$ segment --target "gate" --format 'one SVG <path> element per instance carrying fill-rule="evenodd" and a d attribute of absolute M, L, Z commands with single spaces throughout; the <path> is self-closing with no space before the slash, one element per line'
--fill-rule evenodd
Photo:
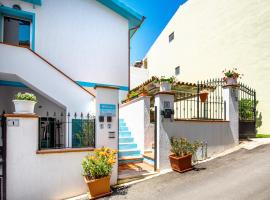
<path fill-rule="evenodd" d="M 242 83 L 240 83 L 239 92 L 239 137 L 241 138 L 256 137 L 256 107 L 257 103 L 256 96 L 256 91 L 253 89 L 247 86 Z"/>
<path fill-rule="evenodd" d="M 0 200 L 6 200 L 6 129 L 6 118 L 3 113 L 2 115 L 0 115 L 1 126 L 0 127 Z"/>

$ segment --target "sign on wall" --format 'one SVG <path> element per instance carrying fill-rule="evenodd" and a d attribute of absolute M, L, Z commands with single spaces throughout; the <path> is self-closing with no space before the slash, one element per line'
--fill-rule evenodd
<path fill-rule="evenodd" d="M 116 105 L 112 104 L 100 104 L 100 115 L 103 116 L 116 116 Z"/>

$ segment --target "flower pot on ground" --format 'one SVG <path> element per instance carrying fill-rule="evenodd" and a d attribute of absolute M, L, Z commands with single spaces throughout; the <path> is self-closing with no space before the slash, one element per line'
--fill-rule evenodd
<path fill-rule="evenodd" d="M 13 101 L 15 108 L 15 112 L 13 113 L 22 114 L 34 114 L 34 108 L 37 101 L 36 96 L 34 94 L 28 93 L 18 93 Z"/>
<path fill-rule="evenodd" d="M 105 147 L 102 148 L 94 151 L 94 155 L 90 155 L 84 158 L 82 163 L 84 179 L 88 187 L 89 191 L 89 199 L 93 199 L 105 196 L 111 194 L 110 183 L 110 178 L 113 166 L 115 162 L 116 156 L 116 151 Z"/>
<path fill-rule="evenodd" d="M 171 149 L 172 155 L 169 155 L 169 159 L 173 170 L 179 172 L 184 172 L 192 169 L 192 157 L 197 151 L 200 144 L 200 143 L 196 141 L 193 143 L 188 142 L 187 139 L 183 138 L 178 139 L 173 137 L 171 138 L 170 139 Z"/>
<path fill-rule="evenodd" d="M 205 102 L 207 100 L 209 92 L 206 90 L 202 90 L 199 94 L 199 95 L 201 102 Z"/>
<path fill-rule="evenodd" d="M 171 166 L 174 171 L 180 172 L 184 172 L 192 169 L 192 154 L 189 154 L 182 157 L 175 156 L 175 154 L 173 154 L 169 156 Z"/>

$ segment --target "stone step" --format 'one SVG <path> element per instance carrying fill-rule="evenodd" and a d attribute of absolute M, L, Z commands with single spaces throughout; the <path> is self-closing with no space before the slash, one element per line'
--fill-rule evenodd
<path fill-rule="evenodd" d="M 141 163 L 143 162 L 143 158 L 140 154 L 140 156 L 127 156 L 119 157 L 119 165 L 123 164 L 132 163 Z"/>

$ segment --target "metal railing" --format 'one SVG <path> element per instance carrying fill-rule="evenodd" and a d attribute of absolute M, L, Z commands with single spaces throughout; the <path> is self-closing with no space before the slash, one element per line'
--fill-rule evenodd
<path fill-rule="evenodd" d="M 174 103 L 174 111 L 175 109 L 174 119 L 179 119 L 210 120 L 226 120 L 226 103 L 223 98 L 223 94 L 222 87 L 224 85 L 224 81 L 221 79 L 209 79 L 211 80 L 201 81 L 197 83 L 197 92 L 186 92 L 188 91 L 183 92 L 179 91 L 181 98 L 178 98 Z M 204 102 L 201 101 L 200 96 L 200 92 L 205 89 L 209 91 L 207 100 Z"/>
<path fill-rule="evenodd" d="M 47 112 L 46 117 L 39 117 L 39 140 L 38 142 L 39 146 L 39 150 L 46 149 L 53 149 L 72 148 L 76 148 L 95 147 L 95 116 L 88 114 L 84 115 L 83 113 L 78 114 L 78 113 L 71 114 L 69 113 L 55 113 L 57 112 L 51 113 Z"/>

